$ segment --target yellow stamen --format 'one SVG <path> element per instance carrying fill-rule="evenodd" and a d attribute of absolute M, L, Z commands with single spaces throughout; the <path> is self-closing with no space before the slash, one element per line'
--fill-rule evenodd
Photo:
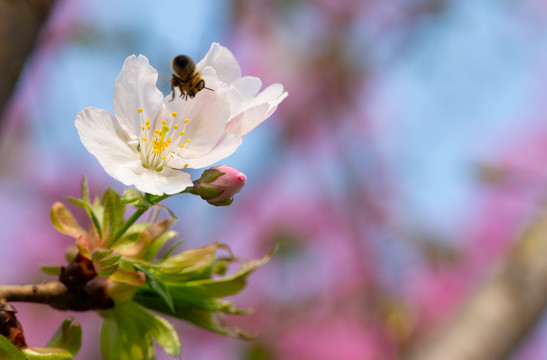
<path fill-rule="evenodd" d="M 184 122 L 184 123 L 188 123 L 189 121 L 189 119 L 185 119 Z"/>
<path fill-rule="evenodd" d="M 137 110 L 138 113 L 142 113 L 143 111 L 143 109 L 139 107 Z"/>
<path fill-rule="evenodd" d="M 182 136 L 185 134 L 185 131 L 181 131 L 179 135 Z"/>
<path fill-rule="evenodd" d="M 191 139 L 187 139 L 185 142 L 187 143 L 191 141 Z"/>
<path fill-rule="evenodd" d="M 190 165 L 188 164 L 186 164 L 182 167 L 185 168 L 186 168 Z"/>
<path fill-rule="evenodd" d="M 174 111 L 172 114 L 173 117 L 176 117 L 177 115 L 176 111 L 175 113 Z"/>

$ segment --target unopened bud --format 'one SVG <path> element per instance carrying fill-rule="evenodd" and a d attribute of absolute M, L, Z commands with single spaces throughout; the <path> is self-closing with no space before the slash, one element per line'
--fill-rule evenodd
<path fill-rule="evenodd" d="M 235 168 L 225 165 L 221 165 L 210 168 L 204 171 L 200 178 L 194 182 L 195 193 L 212 205 L 219 206 L 223 206 L 230 205 L 233 200 L 233 196 L 239 192 L 242 189 L 246 182 L 246 176 Z"/>

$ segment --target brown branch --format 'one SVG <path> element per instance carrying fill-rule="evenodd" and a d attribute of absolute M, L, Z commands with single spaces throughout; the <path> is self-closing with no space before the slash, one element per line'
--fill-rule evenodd
<path fill-rule="evenodd" d="M 468 301 L 457 315 L 430 338 L 407 359 L 416 360 L 483 360 L 506 359 L 533 328 L 547 306 L 547 212 L 528 229 L 519 240 L 514 250 L 500 269 L 470 297 Z"/>
<path fill-rule="evenodd" d="M 0 84 L 0 116 L 2 115 L 6 104 L 12 93 L 20 73 L 35 44 L 43 24 L 47 18 L 53 5 L 53 0 L 20 0 L 16 1 L 10 0 L 0 0 L 0 66 L 2 77 Z"/>
<path fill-rule="evenodd" d="M 62 283 L 58 281 L 48 282 L 48 283 L 32 285 L 6 285 L 0 286 L 0 299 L 4 299 L 9 302 L 29 302 L 34 303 L 47 304 L 57 309 L 68 310 L 70 309 L 69 305 L 72 301 L 73 295 L 69 292 L 67 287 Z"/>

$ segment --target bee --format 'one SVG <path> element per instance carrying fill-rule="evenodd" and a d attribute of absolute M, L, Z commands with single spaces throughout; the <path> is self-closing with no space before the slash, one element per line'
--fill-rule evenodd
<path fill-rule="evenodd" d="M 197 93 L 203 89 L 214 90 L 206 87 L 205 88 L 205 83 L 200 74 L 196 69 L 196 66 L 194 62 L 189 56 L 183 55 L 177 55 L 171 62 L 171 66 L 173 73 L 171 81 L 172 97 L 171 101 L 173 100 L 175 95 L 174 90 L 176 88 L 180 89 L 181 95 L 186 101 L 189 97 L 194 98 Z"/>

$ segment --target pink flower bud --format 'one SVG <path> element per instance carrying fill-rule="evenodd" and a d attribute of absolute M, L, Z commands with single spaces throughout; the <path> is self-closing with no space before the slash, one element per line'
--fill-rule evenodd
<path fill-rule="evenodd" d="M 233 200 L 233 196 L 239 192 L 242 189 L 246 182 L 246 176 L 235 168 L 225 165 L 221 165 L 205 170 L 199 180 L 195 181 L 195 186 L 198 195 L 209 203 L 216 206 L 221 206 L 230 205 Z"/>

